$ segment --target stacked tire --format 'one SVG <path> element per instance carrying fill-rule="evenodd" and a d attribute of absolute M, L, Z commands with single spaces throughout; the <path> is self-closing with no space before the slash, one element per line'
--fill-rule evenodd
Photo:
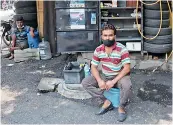
<path fill-rule="evenodd" d="M 152 40 L 144 39 L 144 50 L 151 53 L 166 53 L 171 51 L 172 49 L 172 30 L 170 27 L 170 23 L 169 14 L 170 16 L 168 5 L 166 1 L 162 1 L 162 26 L 160 31 L 158 35 L 155 39 Z M 158 2 L 159 3 L 150 6 L 148 5 L 144 5 L 144 33 L 146 37 L 151 38 L 153 37 L 158 33 L 160 25 L 161 20 L 160 11 L 160 3 Z M 148 1 L 144 3 L 155 3 L 152 1 Z"/>
<path fill-rule="evenodd" d="M 25 25 L 32 26 L 30 27 L 37 28 L 37 14 L 36 1 L 15 1 L 14 4 L 15 9 L 15 13 L 16 13 L 13 18 L 14 18 L 14 21 L 17 17 L 21 16 L 25 19 L 24 20 Z"/>

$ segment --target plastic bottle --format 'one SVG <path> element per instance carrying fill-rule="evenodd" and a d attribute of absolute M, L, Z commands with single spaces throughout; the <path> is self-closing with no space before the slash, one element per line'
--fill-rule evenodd
<path fill-rule="evenodd" d="M 134 21 L 133 28 L 137 28 L 135 23 Z"/>
<path fill-rule="evenodd" d="M 112 0 L 112 7 L 117 7 L 117 0 Z"/>
<path fill-rule="evenodd" d="M 51 53 L 50 46 L 49 42 L 44 40 L 44 38 L 42 38 L 42 42 L 38 44 L 40 45 L 39 46 L 40 56 L 42 60 L 46 60 L 51 58 L 52 57 Z"/>
<path fill-rule="evenodd" d="M 90 76 L 91 75 L 90 70 L 90 68 L 86 62 L 85 64 L 84 71 L 85 77 Z"/>
<path fill-rule="evenodd" d="M 91 13 L 91 24 L 96 24 L 96 13 Z"/>

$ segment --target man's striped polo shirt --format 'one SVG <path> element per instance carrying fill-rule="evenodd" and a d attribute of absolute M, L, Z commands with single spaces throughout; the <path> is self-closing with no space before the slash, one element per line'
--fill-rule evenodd
<path fill-rule="evenodd" d="M 97 66 L 100 62 L 102 65 L 102 71 L 105 76 L 114 76 L 118 74 L 121 70 L 124 64 L 130 63 L 130 60 L 129 53 L 126 47 L 120 43 L 116 42 L 115 43 L 113 46 L 113 49 L 111 54 L 109 55 L 105 52 L 105 48 L 104 44 L 103 44 L 99 46 L 95 49 L 93 57 L 91 63 L 92 64 Z"/>

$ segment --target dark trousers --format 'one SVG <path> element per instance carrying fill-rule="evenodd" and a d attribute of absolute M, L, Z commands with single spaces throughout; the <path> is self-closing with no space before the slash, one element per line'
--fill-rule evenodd
<path fill-rule="evenodd" d="M 15 49 L 10 49 L 10 51 L 13 55 L 14 54 L 14 50 L 19 49 L 23 50 L 24 49 L 28 48 L 28 42 L 27 41 L 23 41 L 21 42 L 16 42 L 15 47 Z"/>
<path fill-rule="evenodd" d="M 93 76 L 89 76 L 89 77 L 84 78 L 81 84 L 82 84 L 85 90 L 93 97 L 97 98 L 99 104 L 103 103 L 105 99 L 104 94 L 103 96 L 103 92 L 106 90 L 102 90 L 100 89 L 96 80 Z M 125 105 L 128 101 L 132 95 L 132 85 L 131 80 L 129 75 L 128 75 L 126 76 L 125 76 L 117 82 L 115 86 L 113 87 L 116 87 L 120 89 L 120 107 L 124 107 Z M 105 77 L 102 74 L 101 77 L 105 82 L 109 80 L 111 80 L 114 78 L 109 78 L 109 79 Z"/>

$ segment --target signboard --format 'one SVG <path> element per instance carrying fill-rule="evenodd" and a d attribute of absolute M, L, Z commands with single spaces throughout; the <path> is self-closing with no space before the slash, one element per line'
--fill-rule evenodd
<path fill-rule="evenodd" d="M 85 10 L 83 9 L 70 9 L 70 25 L 71 29 L 85 29 Z"/>
<path fill-rule="evenodd" d="M 70 7 L 85 7 L 85 0 L 71 0 L 70 3 Z"/>

